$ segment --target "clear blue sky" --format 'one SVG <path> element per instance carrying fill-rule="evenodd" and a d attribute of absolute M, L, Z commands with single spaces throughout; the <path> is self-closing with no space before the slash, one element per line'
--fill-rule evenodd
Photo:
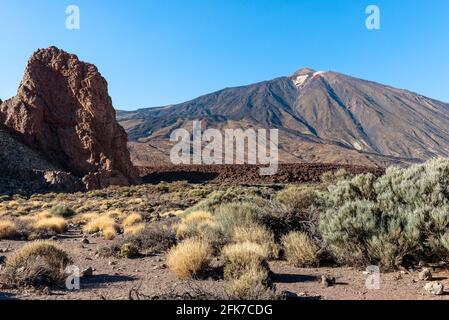
<path fill-rule="evenodd" d="M 194 0 L 70 0 L 0 0 L 0 98 L 5 99 L 14 95 L 28 57 L 38 48 L 55 45 L 78 55 L 82 60 L 94 63 L 108 80 L 110 92 L 116 108 L 132 109 L 178 103 L 227 87 L 247 84 L 290 74 L 300 67 L 306 66 L 319 70 L 332 70 L 414 91 L 449 103 L 449 0 L 370 0 Z M 65 28 L 65 7 L 70 4 L 79 5 L 81 12 L 81 30 L 71 32 Z M 370 4 L 377 4 L 381 10 L 381 31 L 371 31 L 365 28 L 365 7 Z"/>

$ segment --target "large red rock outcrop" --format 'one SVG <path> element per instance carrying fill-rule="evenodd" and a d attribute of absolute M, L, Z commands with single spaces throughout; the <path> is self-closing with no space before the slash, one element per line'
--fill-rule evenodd
<path fill-rule="evenodd" d="M 18 134 L 26 144 L 39 150 L 52 162 L 83 179 L 87 189 L 101 188 L 110 185 L 126 185 L 137 181 L 137 173 L 130 160 L 130 156 L 127 146 L 127 133 L 116 121 L 116 115 L 107 87 L 107 83 L 94 65 L 82 62 L 75 55 L 67 53 L 55 47 L 36 51 L 28 62 L 23 79 L 14 98 L 4 102 L 0 108 L 0 121 L 10 130 Z"/>

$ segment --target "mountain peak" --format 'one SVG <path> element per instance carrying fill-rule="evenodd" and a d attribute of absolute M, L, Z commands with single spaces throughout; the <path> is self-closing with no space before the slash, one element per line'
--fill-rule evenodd
<path fill-rule="evenodd" d="M 305 67 L 306 68 L 301 68 L 296 71 L 293 75 L 293 76 L 297 76 L 308 75 L 316 72 L 315 70 L 311 68 Z"/>

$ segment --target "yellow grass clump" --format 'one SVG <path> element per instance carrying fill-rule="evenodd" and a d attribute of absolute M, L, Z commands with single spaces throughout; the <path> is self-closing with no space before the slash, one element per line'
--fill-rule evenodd
<path fill-rule="evenodd" d="M 145 224 L 143 223 L 137 223 L 129 226 L 125 226 L 124 229 L 124 234 L 129 235 L 127 234 L 135 235 L 139 234 L 141 232 L 145 229 Z"/>
<path fill-rule="evenodd" d="M 90 233 L 102 232 L 103 233 L 103 237 L 108 240 L 112 239 L 117 235 L 119 228 L 118 224 L 116 223 L 114 219 L 108 216 L 100 216 L 91 220 L 85 225 L 84 230 L 85 232 Z"/>
<path fill-rule="evenodd" d="M 124 227 L 130 227 L 138 223 L 141 223 L 143 220 L 142 216 L 140 214 L 136 213 L 132 213 L 124 219 L 122 223 Z"/>
<path fill-rule="evenodd" d="M 225 246 L 222 250 L 222 254 L 226 261 L 226 263 L 237 265 L 242 267 L 255 265 L 259 265 L 266 261 L 270 253 L 262 246 L 256 243 L 252 242 L 243 242 L 241 243 L 232 244 Z"/>
<path fill-rule="evenodd" d="M 172 248 L 167 255 L 167 264 L 170 270 L 176 274 L 181 279 L 185 279 L 199 275 L 208 265 L 210 261 L 212 253 L 212 249 L 208 243 L 204 241 L 196 239 L 188 239 Z"/>
<path fill-rule="evenodd" d="M 306 233 L 300 232 L 291 232 L 282 238 L 282 244 L 284 248 L 287 261 L 293 265 L 297 267 L 305 267 L 312 266 L 316 264 L 318 259 L 318 252 L 319 248 Z"/>
<path fill-rule="evenodd" d="M 195 236 L 198 236 L 198 232 L 206 225 L 210 225 L 214 224 L 213 216 L 209 212 L 203 211 L 195 211 L 183 217 L 180 223 L 176 227 L 176 234 L 178 238 L 183 239 Z"/>
<path fill-rule="evenodd" d="M 99 216 L 98 212 L 89 212 L 87 213 L 79 214 L 75 216 L 72 220 L 74 223 L 79 224 L 86 224 L 92 220 L 98 218 Z"/>
<path fill-rule="evenodd" d="M 105 215 L 106 215 L 114 219 L 118 219 L 119 220 L 123 219 L 127 216 L 126 213 L 121 210 L 117 209 L 113 209 L 106 212 Z"/>
<path fill-rule="evenodd" d="M 268 299 L 273 298 L 274 294 L 273 290 L 270 289 L 268 285 L 268 271 L 263 268 L 255 266 L 251 266 L 246 269 L 244 274 L 239 277 L 235 279 L 230 280 L 226 287 L 226 291 L 231 298 L 231 299 L 244 300 Z"/>
<path fill-rule="evenodd" d="M 250 226 L 245 226 L 235 227 L 233 236 L 232 237 L 233 242 L 239 243 L 250 242 L 258 244 L 262 246 L 268 253 L 269 258 L 279 258 L 279 246 L 275 242 L 273 233 L 268 230 L 264 227 L 259 225 L 252 225 Z"/>
<path fill-rule="evenodd" d="M 59 233 L 60 233 L 64 232 L 67 228 L 67 222 L 64 218 L 60 217 L 49 217 L 47 218 L 42 218 L 36 221 L 33 225 L 34 228 L 40 230 L 46 230 L 53 231 Z"/>
<path fill-rule="evenodd" d="M 17 227 L 15 223 L 13 221 L 7 220 L 3 220 L 1 221 L 0 222 L 0 239 L 4 239 L 11 238 L 17 235 L 18 233 Z"/>
<path fill-rule="evenodd" d="M 38 258 L 43 259 L 47 265 L 53 269 L 60 269 L 65 267 L 71 260 L 65 251 L 60 248 L 52 243 L 44 241 L 35 241 L 27 244 L 20 249 L 15 252 L 11 257 L 7 259 L 6 264 L 6 270 L 9 271 L 16 270 L 27 265 L 30 262 Z"/>

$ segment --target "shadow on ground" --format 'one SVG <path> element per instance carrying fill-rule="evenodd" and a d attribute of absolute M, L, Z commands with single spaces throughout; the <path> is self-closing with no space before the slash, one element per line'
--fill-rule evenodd
<path fill-rule="evenodd" d="M 277 273 L 279 274 L 273 274 L 272 278 L 273 282 L 280 283 L 290 283 L 309 282 L 315 282 L 319 280 L 319 278 L 315 276 L 304 275 L 294 274 L 281 274 Z"/>
<path fill-rule="evenodd" d="M 91 289 L 105 286 L 105 285 L 113 283 L 126 282 L 133 281 L 137 279 L 136 277 L 121 275 L 113 275 L 99 274 L 101 275 L 97 275 L 90 277 L 88 277 L 81 279 L 81 288 L 84 289 Z"/>

